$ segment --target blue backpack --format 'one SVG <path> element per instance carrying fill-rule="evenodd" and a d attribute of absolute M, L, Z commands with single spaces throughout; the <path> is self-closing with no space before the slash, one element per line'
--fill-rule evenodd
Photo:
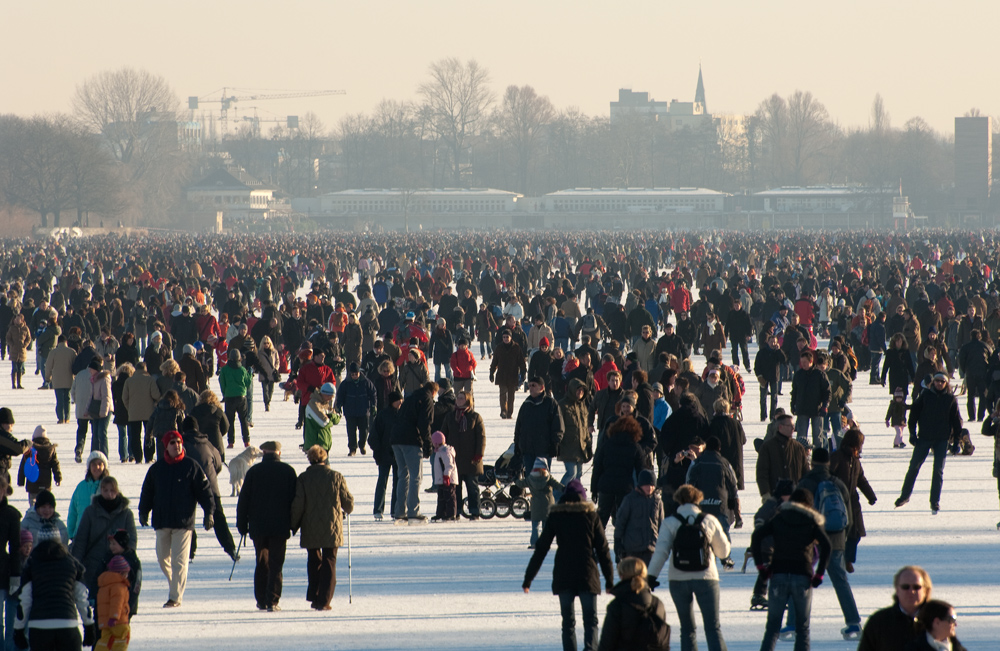
<path fill-rule="evenodd" d="M 40 472 L 37 460 L 37 451 L 33 447 L 30 454 L 25 461 L 24 468 L 24 475 L 27 480 L 32 483 L 37 482 L 40 474 Z"/>
<path fill-rule="evenodd" d="M 848 527 L 849 521 L 847 506 L 839 489 L 833 480 L 825 480 L 818 485 L 814 500 L 815 509 L 825 517 L 825 531 L 832 533 L 842 532 Z"/>

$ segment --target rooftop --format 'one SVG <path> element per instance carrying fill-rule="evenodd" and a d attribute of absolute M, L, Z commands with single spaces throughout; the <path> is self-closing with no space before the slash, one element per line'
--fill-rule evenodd
<path fill-rule="evenodd" d="M 619 197 L 624 195 L 631 196 L 649 196 L 653 197 L 674 196 L 685 196 L 702 195 L 720 197 L 728 196 L 727 193 L 705 188 L 685 187 L 687 188 L 574 188 L 551 193 L 545 196 L 559 197 L 575 195 L 590 196 L 612 196 Z"/>

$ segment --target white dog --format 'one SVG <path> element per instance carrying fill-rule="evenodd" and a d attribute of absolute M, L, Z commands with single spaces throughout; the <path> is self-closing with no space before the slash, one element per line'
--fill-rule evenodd
<path fill-rule="evenodd" d="M 231 460 L 227 465 L 230 476 L 230 483 L 232 487 L 231 496 L 239 496 L 244 479 L 249 468 L 260 455 L 260 450 L 254 446 L 249 446 L 242 452 Z"/>

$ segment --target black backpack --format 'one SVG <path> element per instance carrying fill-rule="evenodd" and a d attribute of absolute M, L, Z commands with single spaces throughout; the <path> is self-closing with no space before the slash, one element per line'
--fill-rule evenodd
<path fill-rule="evenodd" d="M 708 569 L 712 557 L 711 542 L 708 538 L 703 523 L 705 513 L 700 513 L 695 519 L 693 523 L 689 523 L 686 519 L 676 514 L 672 515 L 680 522 L 680 526 L 675 535 L 672 549 L 673 563 L 675 568 L 682 571 L 699 572 Z"/>
<path fill-rule="evenodd" d="M 658 615 L 655 601 L 648 609 L 635 604 L 632 605 L 639 613 L 639 619 L 634 636 L 635 650 L 640 651 L 669 651 L 670 628 L 667 622 Z"/>

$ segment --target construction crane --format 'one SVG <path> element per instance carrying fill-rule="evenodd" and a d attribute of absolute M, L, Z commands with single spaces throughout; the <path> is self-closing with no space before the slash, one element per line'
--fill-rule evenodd
<path fill-rule="evenodd" d="M 346 95 L 346 90 L 289 91 L 266 91 L 223 87 L 219 98 L 214 97 L 218 90 L 202 97 L 188 96 L 188 108 L 192 111 L 197 110 L 200 103 L 220 103 L 220 117 L 223 133 L 228 133 L 229 108 L 236 110 L 234 105 L 242 100 L 261 101 L 289 99 L 338 95 Z M 291 128 L 291 120 L 288 124 Z"/>
<path fill-rule="evenodd" d="M 251 135 L 255 138 L 260 137 L 260 123 L 284 124 L 289 130 L 298 128 L 298 116 L 290 115 L 284 118 L 277 117 L 271 118 L 262 118 L 257 115 L 257 107 L 246 107 L 247 110 L 253 110 L 253 116 L 242 116 L 238 119 L 243 122 L 249 122 Z"/>

